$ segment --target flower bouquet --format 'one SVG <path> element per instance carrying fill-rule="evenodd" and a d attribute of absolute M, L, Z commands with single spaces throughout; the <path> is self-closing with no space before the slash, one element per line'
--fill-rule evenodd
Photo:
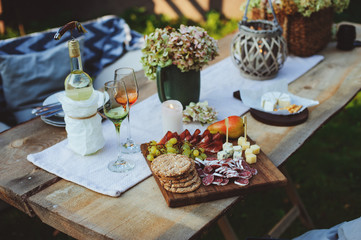
<path fill-rule="evenodd" d="M 194 70 L 198 71 L 210 61 L 214 59 L 218 54 L 218 48 L 217 41 L 210 37 L 204 29 L 194 26 L 187 26 L 181 25 L 178 31 L 174 28 L 168 27 L 162 29 L 158 28 L 152 33 L 145 37 L 145 45 L 142 50 L 143 55 L 141 58 L 141 62 L 146 76 L 151 80 L 155 80 L 156 78 L 157 67 L 159 66 L 163 68 L 171 65 L 175 65 L 183 72 Z"/>
<path fill-rule="evenodd" d="M 349 4 L 349 0 L 273 0 L 273 6 L 277 16 L 277 18 L 283 29 L 283 35 L 287 42 L 289 52 L 299 56 L 310 56 L 323 49 L 328 43 L 330 39 L 334 12 L 338 13 L 347 8 Z M 272 14 L 268 13 L 265 0 L 251 0 L 249 6 L 251 11 L 261 15 L 262 18 L 267 19 L 273 18 Z"/>

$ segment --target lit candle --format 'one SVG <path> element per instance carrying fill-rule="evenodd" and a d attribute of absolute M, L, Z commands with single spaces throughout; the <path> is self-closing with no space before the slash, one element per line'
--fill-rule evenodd
<path fill-rule="evenodd" d="M 183 107 L 181 103 L 179 101 L 175 100 L 169 100 L 162 103 L 162 118 L 163 134 L 164 134 L 168 131 L 180 133 L 183 132 L 183 123 L 182 119 L 183 115 Z"/>

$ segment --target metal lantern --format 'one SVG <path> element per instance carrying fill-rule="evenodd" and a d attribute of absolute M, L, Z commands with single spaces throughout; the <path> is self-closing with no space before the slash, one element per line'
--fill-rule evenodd
<path fill-rule="evenodd" d="M 271 0 L 268 0 L 270 6 L 274 17 L 274 21 L 262 20 L 257 20 L 247 21 L 247 13 L 249 2 L 251 0 L 248 0 L 243 20 L 239 22 L 239 33 L 233 38 L 231 46 L 231 58 L 235 65 L 240 68 L 241 73 L 244 77 L 257 80 L 267 80 L 275 77 L 283 65 L 287 55 L 287 48 L 285 39 L 282 36 L 282 29 L 278 22 L 274 12 Z"/>

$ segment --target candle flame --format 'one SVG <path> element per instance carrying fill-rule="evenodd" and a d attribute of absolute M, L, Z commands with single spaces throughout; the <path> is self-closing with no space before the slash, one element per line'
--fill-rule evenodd
<path fill-rule="evenodd" d="M 169 108 L 174 109 L 174 107 L 172 103 L 171 105 L 170 103 Z"/>

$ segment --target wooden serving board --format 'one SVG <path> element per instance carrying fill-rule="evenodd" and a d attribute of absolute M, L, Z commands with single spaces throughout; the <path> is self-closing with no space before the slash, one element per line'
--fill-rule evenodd
<path fill-rule="evenodd" d="M 248 192 L 266 189 L 277 186 L 281 186 L 286 185 L 287 179 L 269 159 L 262 151 L 257 156 L 257 162 L 251 165 L 252 168 L 256 168 L 258 170 L 258 174 L 252 177 L 249 185 L 242 187 L 231 182 L 224 186 L 213 185 L 207 186 L 201 185 L 196 191 L 189 193 L 173 193 L 165 190 L 159 181 L 157 176 L 153 175 L 169 207 L 178 207 L 183 206 L 215 200 L 241 195 Z M 141 150 L 148 165 L 150 167 L 151 163 L 146 159 L 147 151 L 147 144 L 141 144 Z M 252 140 L 248 138 L 251 144 L 255 144 Z"/>

